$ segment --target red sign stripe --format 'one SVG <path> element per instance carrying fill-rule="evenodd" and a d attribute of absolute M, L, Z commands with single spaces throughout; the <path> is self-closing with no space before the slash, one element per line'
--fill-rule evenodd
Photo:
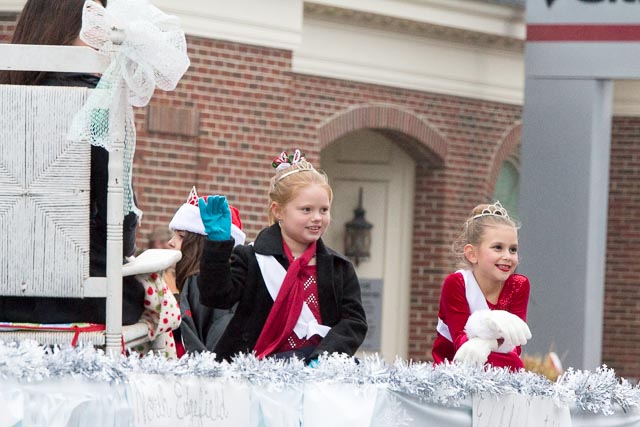
<path fill-rule="evenodd" d="M 527 27 L 527 41 L 535 42 L 546 41 L 555 41 L 559 42 L 580 41 L 596 42 L 601 41 L 640 41 L 640 25 L 634 24 L 612 24 L 608 25 L 598 24 L 529 24 Z"/>

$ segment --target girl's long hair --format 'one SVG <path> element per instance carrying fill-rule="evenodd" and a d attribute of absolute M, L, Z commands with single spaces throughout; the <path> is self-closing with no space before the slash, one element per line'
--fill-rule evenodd
<path fill-rule="evenodd" d="M 199 273 L 200 261 L 202 250 L 207 237 L 199 234 L 187 231 L 184 231 L 185 235 L 182 242 L 181 248 L 182 256 L 181 260 L 176 265 L 176 286 L 181 293 L 185 281 L 191 276 Z"/>

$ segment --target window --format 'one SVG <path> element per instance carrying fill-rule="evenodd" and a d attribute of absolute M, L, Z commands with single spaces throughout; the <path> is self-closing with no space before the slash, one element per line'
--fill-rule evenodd
<path fill-rule="evenodd" d="M 493 196 L 494 200 L 499 200 L 513 218 L 518 218 L 518 210 L 517 210 L 519 198 L 519 164 L 516 158 L 508 158 L 503 164 L 496 182 Z"/>

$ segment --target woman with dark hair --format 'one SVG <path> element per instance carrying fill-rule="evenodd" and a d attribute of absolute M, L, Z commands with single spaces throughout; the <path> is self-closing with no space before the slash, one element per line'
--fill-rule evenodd
<path fill-rule="evenodd" d="M 59 1 L 37 0 L 28 0 L 22 10 L 10 44 L 49 45 L 86 45 L 78 38 L 81 29 L 84 0 L 69 0 Z M 0 83 L 19 85 L 47 85 L 47 80 L 53 76 L 58 77 L 69 77 L 65 74 L 77 76 L 81 74 L 69 73 L 55 73 L 43 71 L 1 71 L 0 76 Z M 97 0 L 106 8 L 107 0 Z M 70 84 L 64 86 L 76 86 L 76 84 Z"/>
<path fill-rule="evenodd" d="M 82 24 L 83 6 L 86 0 L 28 0 L 20 15 L 11 43 L 16 44 L 61 45 L 86 45 L 79 37 Z M 106 309 L 104 298 L 85 298 L 81 299 L 26 297 L 0 297 L 0 321 L 46 323 L 63 323 L 80 322 L 105 323 Z M 105 277 L 106 270 L 108 153 L 104 148 L 91 145 L 90 217 L 90 276 L 95 277 Z M 99 80 L 99 76 L 90 74 L 34 71 L 6 71 L 0 73 L 0 84 L 95 87 Z M 124 277 L 123 282 L 123 324 L 127 325 L 137 323 L 144 309 L 144 288 L 132 277 Z M 129 212 L 123 219 L 123 257 L 134 255 L 138 219 L 135 213 Z M 100 0 L 99 3 L 106 7 L 108 0 Z"/>

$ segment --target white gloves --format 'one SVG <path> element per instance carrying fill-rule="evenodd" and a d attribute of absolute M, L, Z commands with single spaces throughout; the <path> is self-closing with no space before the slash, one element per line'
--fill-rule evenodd
<path fill-rule="evenodd" d="M 525 345 L 532 336 L 528 325 L 519 317 L 507 311 L 501 310 L 478 310 L 471 314 L 465 326 L 465 331 L 469 339 L 475 338 L 490 339 L 495 340 L 504 338 L 504 342 L 499 349 L 513 348 L 515 346 L 520 346 Z"/>
<path fill-rule="evenodd" d="M 454 357 L 454 362 L 459 362 L 477 364 L 484 364 L 487 360 L 489 355 L 492 351 L 496 351 L 498 347 L 498 343 L 496 339 L 487 339 L 475 337 L 470 339 L 459 348 Z"/>

